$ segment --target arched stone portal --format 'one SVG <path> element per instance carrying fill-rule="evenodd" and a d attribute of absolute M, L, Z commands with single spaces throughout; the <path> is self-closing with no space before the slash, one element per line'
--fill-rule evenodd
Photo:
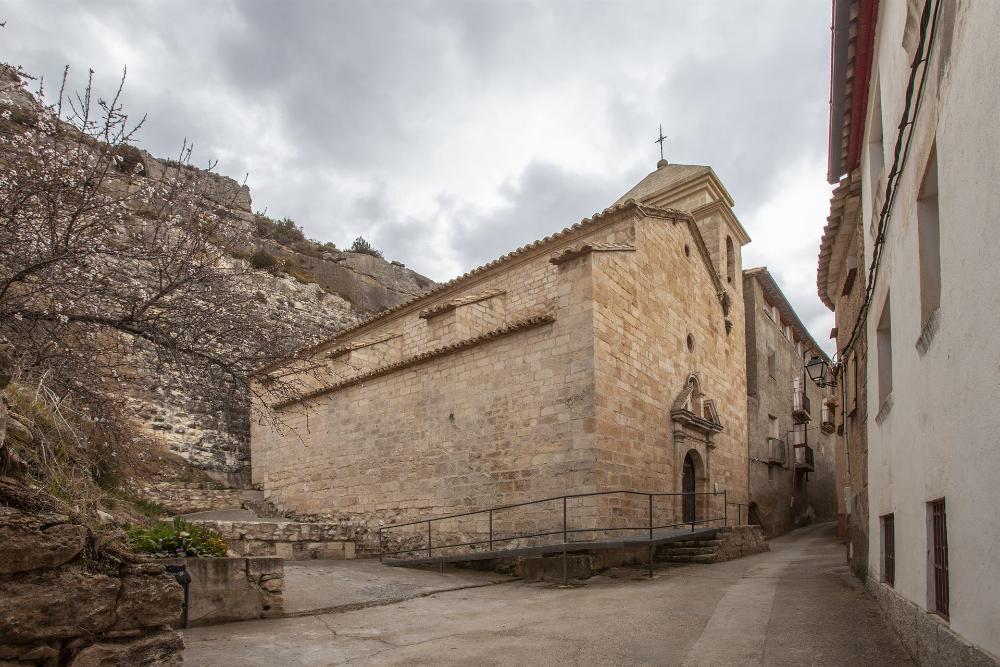
<path fill-rule="evenodd" d="M 710 518 L 711 497 L 702 494 L 709 490 L 711 453 L 714 448 L 713 437 L 723 429 L 714 401 L 703 394 L 698 376 L 691 372 L 683 389 L 675 399 L 670 414 L 673 424 L 674 461 L 676 480 L 682 493 L 691 493 L 691 496 L 681 495 L 680 512 L 681 522 L 705 521 Z"/>

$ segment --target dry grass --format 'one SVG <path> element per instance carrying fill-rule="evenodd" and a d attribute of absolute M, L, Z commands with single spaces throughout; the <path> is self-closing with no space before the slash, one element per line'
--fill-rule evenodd
<path fill-rule="evenodd" d="M 58 511 L 74 516 L 97 532 L 107 531 L 109 524 L 98 515 L 100 510 L 114 516 L 114 524 L 150 524 L 165 515 L 163 508 L 138 496 L 136 490 L 151 479 L 162 476 L 165 470 L 180 476 L 187 476 L 186 462 L 164 450 L 161 444 L 142 434 L 121 414 L 94 415 L 93 409 L 85 409 L 57 396 L 42 382 L 31 384 L 14 382 L 4 390 L 12 415 L 29 430 L 30 438 L 9 431 L 4 446 L 8 449 L 7 468 L 3 474 L 19 478 L 57 506 Z"/>

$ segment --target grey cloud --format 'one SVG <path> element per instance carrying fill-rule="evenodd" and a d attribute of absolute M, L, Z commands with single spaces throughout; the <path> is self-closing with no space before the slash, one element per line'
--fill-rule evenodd
<path fill-rule="evenodd" d="M 752 221 L 762 203 L 777 196 L 775 175 L 783 165 L 825 150 L 829 14 L 823 3 L 557 2 L 347 2 L 238 0 L 227 3 L 39 2 L 0 1 L 0 17 L 7 20 L 3 57 L 51 78 L 68 61 L 81 76 L 92 65 L 107 85 L 127 63 L 131 77 L 126 99 L 131 110 L 150 114 L 141 145 L 156 154 L 175 154 L 183 137 L 195 140 L 197 163 L 226 154 L 219 171 L 240 179 L 249 170 L 256 207 L 295 218 L 314 237 L 344 244 L 360 233 L 370 237 L 389 254 L 437 278 L 466 269 L 601 210 L 653 168 L 657 150 L 651 143 L 658 123 L 664 122 L 671 161 L 712 164 L 735 197 L 740 218 Z M 566 154 L 600 156 L 584 165 L 560 157 L 559 145 L 523 146 L 497 130 L 494 122 L 512 112 L 537 109 L 525 122 L 548 121 L 574 129 Z M 490 207 L 466 189 L 479 163 L 490 164 L 499 154 L 507 171 L 489 181 L 494 190 Z M 797 288 L 788 294 L 806 317 L 822 319 L 808 290 Z M 815 247 L 787 249 L 814 262 Z M 774 271 L 780 256 L 762 253 Z M 524 127 L 524 136 L 536 136 L 538 128 Z M 423 200 L 414 205 L 415 182 Z"/>

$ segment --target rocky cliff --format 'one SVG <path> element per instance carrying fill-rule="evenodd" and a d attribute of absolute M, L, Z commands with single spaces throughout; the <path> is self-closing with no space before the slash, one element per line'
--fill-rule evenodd
<path fill-rule="evenodd" d="M 397 262 L 387 261 L 368 247 L 366 252 L 343 251 L 332 244 L 310 241 L 291 220 L 276 221 L 253 212 L 250 190 L 233 179 L 170 160 L 160 159 L 128 144 L 114 147 L 119 173 L 166 183 L 182 169 L 196 172 L 202 209 L 237 222 L 249 235 L 249 245 L 230 259 L 233 263 L 244 263 L 255 270 L 239 278 L 250 282 L 245 288 L 257 296 L 260 322 L 281 322 L 291 326 L 305 342 L 315 342 L 373 313 L 392 306 L 432 286 L 433 282 Z M 166 444 L 174 452 L 225 484 L 241 486 L 249 482 L 249 433 L 248 396 L 236 396 L 223 407 L 191 387 L 182 378 L 165 372 L 154 377 L 137 371 L 131 374 L 126 390 L 128 402 L 144 430 Z M 40 104 L 24 87 L 16 69 L 0 63 L 0 131 L 29 136 L 36 123 Z M 88 151 L 107 152 L 108 146 L 66 124 L 65 136 Z M 107 188 L 128 191 L 129 181 L 123 177 L 107 181 Z"/>

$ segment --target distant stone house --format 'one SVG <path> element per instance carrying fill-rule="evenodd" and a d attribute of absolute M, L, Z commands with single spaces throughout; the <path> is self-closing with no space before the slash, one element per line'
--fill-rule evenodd
<path fill-rule="evenodd" d="M 805 523 L 829 521 L 837 518 L 835 432 L 836 424 L 834 394 L 832 388 L 821 389 L 808 378 L 803 366 L 815 355 L 826 356 L 804 326 L 766 267 L 757 267 L 742 272 L 747 344 L 748 455 L 749 459 L 750 522 L 761 525 L 768 537 L 779 535 Z"/>
<path fill-rule="evenodd" d="M 296 398 L 270 402 L 285 428 L 277 430 L 256 419 L 252 429 L 252 477 L 275 505 L 298 514 L 362 517 L 373 526 L 573 493 L 627 489 L 641 491 L 724 491 L 731 503 L 747 503 L 745 335 L 740 252 L 749 239 L 732 210 L 733 201 L 710 167 L 661 164 L 656 170 L 608 210 L 517 250 L 356 325 L 311 350 L 311 358 L 325 367 L 319 378 L 303 377 L 304 391 Z M 694 508 L 667 501 L 656 508 L 656 523 L 724 516 L 722 495 L 701 498 Z M 648 514 L 644 499 L 642 508 L 613 503 L 593 506 L 590 519 L 625 524 Z"/>

